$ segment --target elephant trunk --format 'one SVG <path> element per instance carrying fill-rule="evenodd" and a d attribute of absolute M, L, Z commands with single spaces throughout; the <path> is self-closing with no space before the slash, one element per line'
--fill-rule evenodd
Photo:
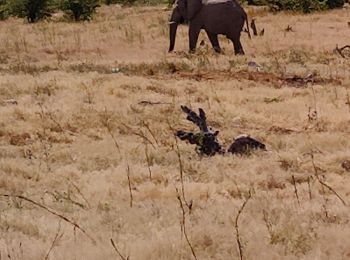
<path fill-rule="evenodd" d="M 169 24 L 170 28 L 169 33 L 170 41 L 169 52 L 173 51 L 175 45 L 176 35 L 178 24 L 177 22 L 173 21 L 172 20 Z"/>

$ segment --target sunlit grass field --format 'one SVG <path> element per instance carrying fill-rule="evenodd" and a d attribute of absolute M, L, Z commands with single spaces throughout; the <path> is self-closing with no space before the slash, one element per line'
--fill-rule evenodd
<path fill-rule="evenodd" d="M 349 235 L 350 173 L 346 161 L 350 159 L 350 54 L 344 50 L 345 59 L 333 49 L 350 44 L 350 10 L 346 9 L 308 15 L 299 15 L 286 13 L 272 14 L 263 9 L 246 7 L 250 19 L 255 18 L 258 30 L 264 29 L 264 35 L 250 38 L 244 32 L 241 39 L 246 56 L 234 56 L 232 44 L 223 37 L 219 38 L 225 54 L 219 55 L 212 50 L 204 31 L 198 42 L 205 40 L 195 54 L 188 54 L 187 26 L 179 27 L 174 53 L 168 54 L 168 20 L 170 11 L 166 6 L 121 8 L 117 6 L 101 6 L 92 22 L 69 23 L 59 14 L 46 21 L 30 24 L 14 18 L 0 22 L 0 259 L 196 259 L 325 259 L 348 259 L 350 255 Z M 202 108 L 206 111 L 208 123 L 215 130 L 219 130 L 219 140 L 227 148 L 239 134 L 247 134 L 266 144 L 267 151 L 255 151 L 250 156 L 218 155 L 209 158 L 197 155 L 194 146 L 175 139 L 174 130 L 196 130 L 179 108 L 184 104 L 195 110 Z M 258 69 L 246 65 L 252 61 L 260 65 Z"/>

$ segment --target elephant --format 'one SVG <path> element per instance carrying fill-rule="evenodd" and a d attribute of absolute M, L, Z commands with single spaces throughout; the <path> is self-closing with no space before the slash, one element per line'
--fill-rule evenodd
<path fill-rule="evenodd" d="M 247 28 L 249 37 L 250 39 L 250 35 L 247 15 L 243 8 L 234 0 L 178 0 L 171 14 L 169 25 L 169 39 L 170 41 L 169 52 L 173 52 L 176 38 L 176 33 L 178 25 L 187 21 L 189 24 L 189 48 L 190 52 L 194 52 L 196 47 L 199 34 L 202 28 L 205 30 L 213 48 L 216 52 L 220 53 L 222 52 L 219 44 L 218 37 L 219 34 L 224 35 L 232 41 L 234 49 L 235 55 L 244 55 L 244 51 L 240 41 L 241 32 L 246 21 Z"/>

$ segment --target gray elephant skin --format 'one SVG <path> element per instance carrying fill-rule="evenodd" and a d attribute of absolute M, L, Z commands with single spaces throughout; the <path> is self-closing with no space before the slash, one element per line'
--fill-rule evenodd
<path fill-rule="evenodd" d="M 216 52 L 220 53 L 221 49 L 218 40 L 218 34 L 226 35 L 225 36 L 232 41 L 235 54 L 244 54 L 244 51 L 240 41 L 241 32 L 246 21 L 249 37 L 250 37 L 247 14 L 241 6 L 234 0 L 227 0 L 224 2 L 221 0 L 207 0 L 205 5 L 201 0 L 178 0 L 172 12 L 169 24 L 170 28 L 170 41 L 169 52 L 173 51 L 175 45 L 177 26 L 187 20 L 189 24 L 189 46 L 190 52 L 194 52 L 196 47 L 199 34 L 202 28 L 205 30 L 211 43 L 211 44 Z"/>

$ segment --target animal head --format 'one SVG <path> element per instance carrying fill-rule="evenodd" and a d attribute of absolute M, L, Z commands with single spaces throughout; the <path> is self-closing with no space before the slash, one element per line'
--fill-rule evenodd
<path fill-rule="evenodd" d="M 175 3 L 175 7 L 173 10 L 172 16 L 170 22 L 175 22 L 179 24 L 190 20 L 198 13 L 202 6 L 202 0 L 177 0 Z"/>

